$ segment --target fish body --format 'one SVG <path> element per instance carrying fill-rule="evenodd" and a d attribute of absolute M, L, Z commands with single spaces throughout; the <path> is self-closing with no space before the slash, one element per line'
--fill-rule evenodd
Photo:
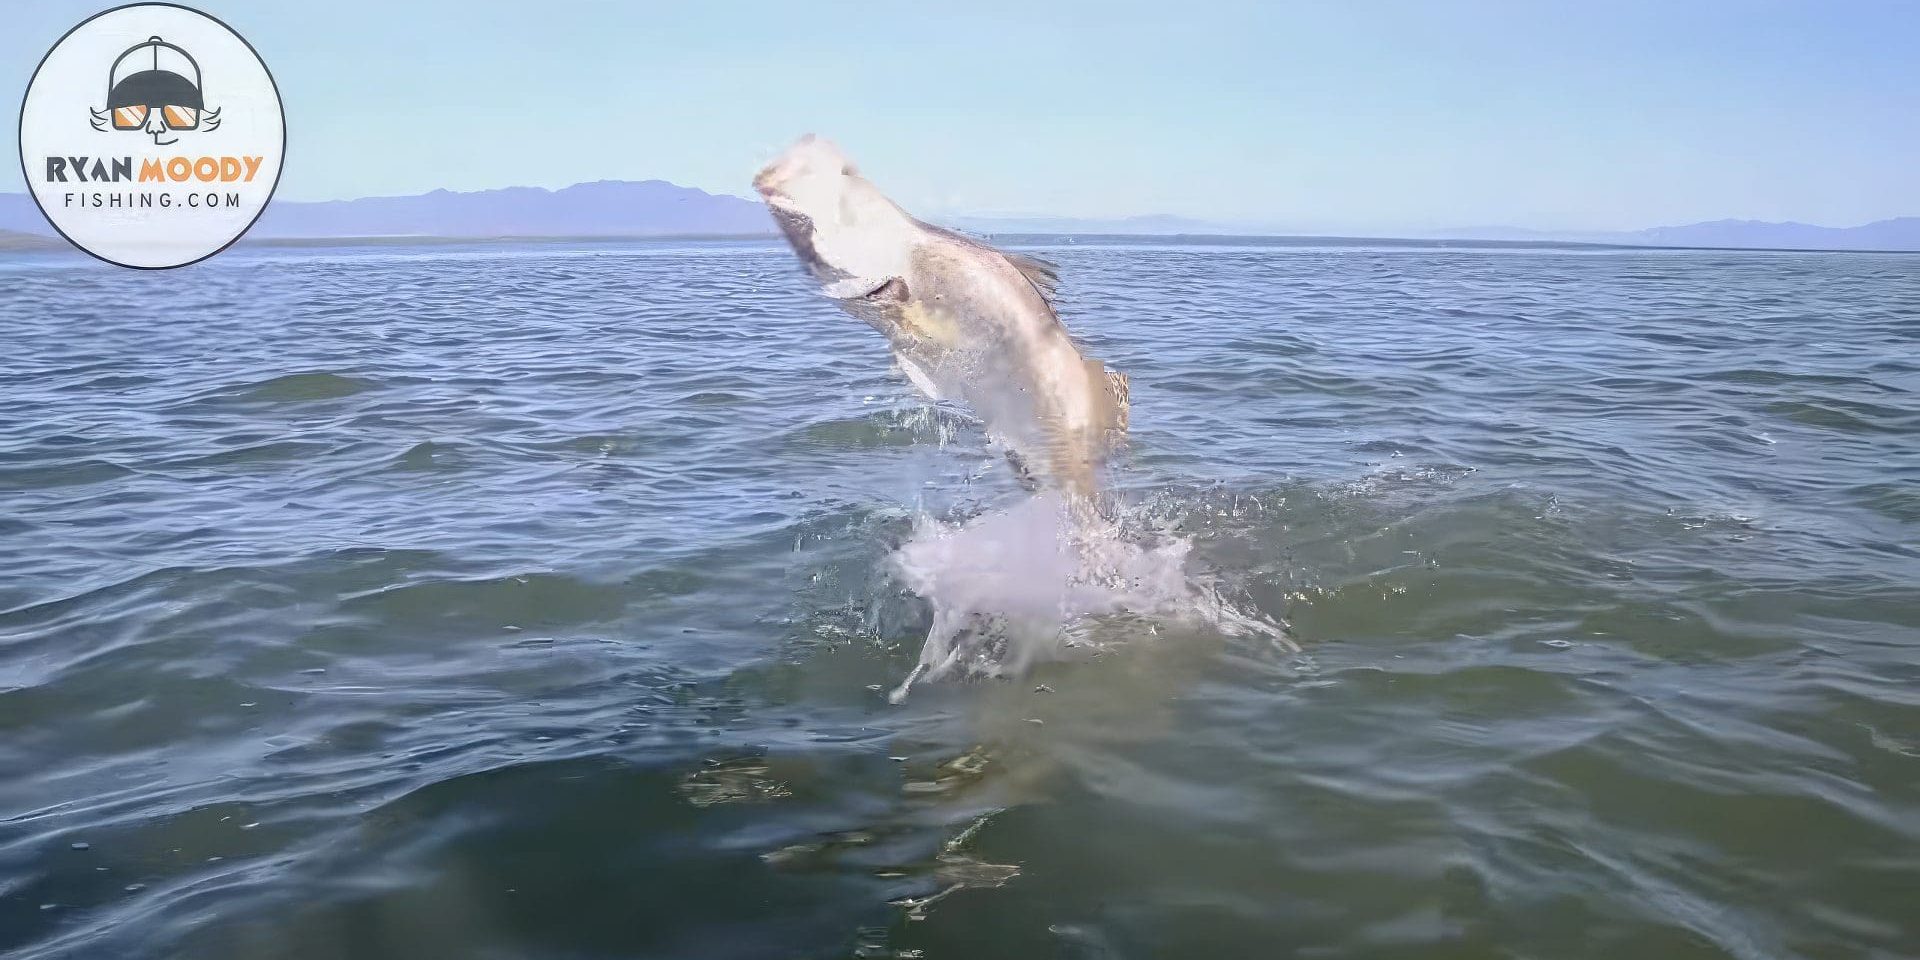
<path fill-rule="evenodd" d="M 1127 378 L 1080 354 L 1050 302 L 1056 278 L 1051 266 L 1030 258 L 1004 253 L 976 239 L 914 219 L 879 191 L 830 142 L 807 136 L 762 170 L 753 182 L 801 260 L 836 303 L 886 336 L 901 369 L 918 388 L 933 398 L 964 401 L 1024 467 L 1071 494 L 1091 500 L 1098 492 L 1098 468 L 1127 426 Z"/>

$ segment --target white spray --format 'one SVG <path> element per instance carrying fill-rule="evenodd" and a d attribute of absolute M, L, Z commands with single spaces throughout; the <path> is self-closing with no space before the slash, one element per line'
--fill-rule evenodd
<path fill-rule="evenodd" d="M 1297 649 L 1276 624 L 1235 610 L 1208 584 L 1189 575 L 1187 559 L 1192 543 L 1176 537 L 1148 546 L 1127 537 L 1119 525 L 1087 510 L 1081 502 L 1054 490 L 1028 496 L 1011 507 L 953 525 L 922 516 L 912 537 L 893 557 L 901 581 L 931 605 L 934 618 L 916 667 L 889 698 L 901 702 L 914 682 L 967 674 L 988 676 L 1020 671 L 1087 641 L 1087 626 L 1115 617 L 1210 627 L 1232 635 L 1264 638 L 1289 651 Z"/>

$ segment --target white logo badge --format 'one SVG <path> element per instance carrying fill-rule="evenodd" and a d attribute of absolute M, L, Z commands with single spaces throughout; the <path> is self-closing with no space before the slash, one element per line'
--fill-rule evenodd
<path fill-rule="evenodd" d="M 77 25 L 53 46 L 32 78 L 22 105 L 19 140 L 22 168 L 32 196 L 57 231 L 81 249 L 109 263 L 144 269 L 174 268 L 210 257 L 238 240 L 263 213 L 281 173 L 285 144 L 284 114 L 277 87 L 257 52 L 225 23 L 196 10 L 168 3 L 140 3 L 105 11 Z"/>

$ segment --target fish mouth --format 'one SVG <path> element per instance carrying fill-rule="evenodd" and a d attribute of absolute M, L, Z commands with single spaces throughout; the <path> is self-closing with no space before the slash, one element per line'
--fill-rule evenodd
<path fill-rule="evenodd" d="M 792 198 L 782 192 L 776 187 L 770 185 L 764 186 L 756 183 L 756 188 L 769 208 L 777 212 L 784 211 L 798 215 L 796 205 Z"/>
<path fill-rule="evenodd" d="M 807 134 L 760 170 L 753 179 L 753 187 L 771 203 L 779 196 L 779 188 L 805 171 L 807 165 L 803 150 L 816 142 L 816 136 Z"/>
<path fill-rule="evenodd" d="M 814 246 L 814 223 L 811 218 L 781 203 L 777 203 L 769 196 L 768 208 L 775 221 L 801 258 L 811 266 L 818 268 L 820 258 Z"/>
<path fill-rule="evenodd" d="M 784 168 L 788 165 L 777 160 L 760 171 L 753 179 L 753 188 L 770 204 L 777 202 L 791 202 L 780 189 L 791 177 Z"/>
<path fill-rule="evenodd" d="M 770 203 L 768 208 L 802 264 L 815 279 L 824 285 L 852 278 L 851 274 L 828 263 L 816 249 L 814 221 L 809 217 L 789 208 L 774 205 Z"/>

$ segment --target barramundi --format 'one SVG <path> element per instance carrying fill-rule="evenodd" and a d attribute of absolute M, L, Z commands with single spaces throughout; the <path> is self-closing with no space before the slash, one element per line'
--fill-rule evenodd
<path fill-rule="evenodd" d="M 1052 306 L 1057 276 L 1051 264 L 998 250 L 983 241 L 915 219 L 881 192 L 830 142 L 808 135 L 760 171 L 753 183 L 801 260 L 835 303 L 886 336 L 899 366 L 916 386 L 935 400 L 961 401 L 982 420 L 990 437 L 1005 446 L 1017 469 L 1090 503 L 1097 494 L 1101 462 L 1127 431 L 1128 378 L 1081 353 Z"/>

